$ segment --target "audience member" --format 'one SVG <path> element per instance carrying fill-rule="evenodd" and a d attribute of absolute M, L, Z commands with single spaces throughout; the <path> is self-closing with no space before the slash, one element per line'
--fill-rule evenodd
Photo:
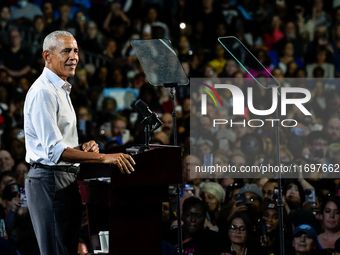
<path fill-rule="evenodd" d="M 317 244 L 319 248 L 324 249 L 331 248 L 329 249 L 334 249 L 335 244 L 336 240 L 340 238 L 340 218 L 339 214 L 340 202 L 340 198 L 337 196 L 332 196 L 325 200 L 321 208 L 322 218 L 322 223 L 324 228 L 324 232 L 317 236 Z"/>
<path fill-rule="evenodd" d="M 4 45 L 8 45 L 9 43 L 9 32 L 13 27 L 14 25 L 12 20 L 11 22 L 11 15 L 10 8 L 7 6 L 5 5 L 0 8 L 0 42 L 4 44 Z"/>
<path fill-rule="evenodd" d="M 206 210 L 203 202 L 199 199 L 195 197 L 190 197 L 185 200 L 183 204 L 183 212 L 182 216 L 183 224 L 183 254 L 187 254 L 191 253 L 198 254 L 216 254 L 217 243 L 218 234 L 208 228 L 204 228 L 204 223 L 206 214 Z M 171 242 L 173 244 L 177 247 L 178 245 L 177 238 L 173 238 Z M 177 232 L 175 229 L 172 234 L 177 237 Z"/>
<path fill-rule="evenodd" d="M 31 65 L 33 60 L 33 56 L 27 48 L 23 47 L 22 42 L 23 38 L 19 30 L 14 28 L 9 31 L 10 43 L 9 47 L 2 49 L 0 59 L 4 62 L 0 65 L 0 69 L 5 69 L 11 76 L 15 77 L 19 77 L 28 74 L 31 69 L 30 65 Z"/>
<path fill-rule="evenodd" d="M 7 185 L 14 183 L 16 183 L 17 179 L 16 174 L 12 171 L 5 171 L 0 174 L 0 192 L 2 192 Z"/>
<path fill-rule="evenodd" d="M 27 254 L 38 255 L 40 254 L 38 245 L 33 228 L 33 226 L 29 214 L 27 206 L 24 205 L 24 201 L 21 197 L 20 193 L 23 186 L 16 184 L 11 184 L 6 186 L 3 192 L 3 204 L 6 209 L 7 213 L 5 220 L 6 229 L 8 236 L 8 240 L 17 251 L 24 255 Z"/>
<path fill-rule="evenodd" d="M 264 198 L 264 200 L 268 202 L 269 201 L 273 200 L 274 192 L 275 188 L 278 188 L 278 184 L 277 180 L 273 179 L 270 179 L 263 185 L 262 190 Z"/>
<path fill-rule="evenodd" d="M 15 162 L 12 156 L 9 151 L 4 150 L 0 150 L 0 173 L 7 171 L 11 171 L 13 167 L 15 164 Z"/>
<path fill-rule="evenodd" d="M 279 220 L 279 213 L 277 203 L 276 201 L 270 201 L 272 202 L 268 202 L 264 203 L 264 204 L 261 221 L 261 235 L 260 240 L 261 244 L 268 253 L 269 254 L 280 254 L 280 243 Z M 285 212 L 287 211 L 284 211 L 285 215 L 283 215 L 284 217 L 284 223 L 287 216 Z M 265 228 L 267 232 L 263 233 L 262 234 L 263 228 Z M 289 247 L 289 246 L 285 241 L 285 248 Z"/>
<path fill-rule="evenodd" d="M 317 53 L 317 58 L 316 63 L 310 64 L 309 63 L 306 67 L 308 78 L 312 78 L 313 77 L 313 73 L 316 67 L 320 67 L 324 70 L 324 74 L 322 78 L 333 78 L 334 76 L 334 65 L 329 63 L 326 63 L 327 52 L 326 49 L 322 48 L 320 48 Z"/>
<path fill-rule="evenodd" d="M 278 66 L 281 70 L 283 74 L 287 75 L 288 68 L 289 64 L 295 62 L 297 65 L 297 67 L 302 67 L 303 65 L 301 59 L 294 57 L 294 46 L 291 42 L 287 42 L 284 46 Z"/>
<path fill-rule="evenodd" d="M 317 248 L 317 237 L 315 229 L 311 226 L 305 224 L 303 225 L 297 226 L 294 233 L 294 238 L 292 244 L 295 251 L 295 255 L 305 254 L 308 255 L 312 255 L 314 250 Z"/>
<path fill-rule="evenodd" d="M 46 33 L 48 34 L 49 33 L 56 30 L 66 30 L 73 34 L 76 34 L 76 26 L 72 20 L 70 19 L 70 15 L 72 7 L 68 2 L 60 2 L 59 7 L 59 12 L 60 16 L 58 19 L 54 20 L 48 25 Z"/>
<path fill-rule="evenodd" d="M 11 6 L 11 11 L 12 19 L 17 20 L 15 19 L 25 18 L 31 20 L 29 21 L 33 21 L 34 17 L 38 15 L 42 15 L 43 14 L 40 8 L 34 4 L 31 3 L 27 0 L 17 0 L 16 3 L 16 5 Z"/>
<path fill-rule="evenodd" d="M 265 255 L 268 253 L 260 247 L 253 239 L 253 224 L 247 215 L 243 212 L 236 213 L 230 218 L 228 232 L 226 237 L 224 237 L 224 240 L 219 242 L 220 248 L 219 246 L 220 254 L 224 255 L 229 254 L 244 254 Z"/>
<path fill-rule="evenodd" d="M 289 42 L 291 42 L 293 44 L 294 52 L 294 57 L 296 58 L 300 58 L 300 60 L 303 56 L 303 47 L 302 43 L 298 40 L 298 35 L 296 31 L 296 26 L 294 22 L 290 21 L 288 21 L 285 25 L 285 34 L 283 38 L 278 41 L 274 44 L 274 49 L 279 52 L 283 49 L 284 49 L 284 45 L 285 45 Z"/>
<path fill-rule="evenodd" d="M 193 182 L 194 186 L 194 189 L 193 194 L 197 197 L 198 197 L 200 192 L 199 185 L 201 182 L 201 181 L 198 177 L 197 179 L 198 174 L 195 173 L 195 166 L 199 166 L 201 165 L 201 161 L 196 155 L 190 154 L 191 155 L 187 155 L 183 156 L 182 168 L 183 182 L 185 183 L 189 182 Z"/>
<path fill-rule="evenodd" d="M 102 54 L 104 50 L 105 40 L 105 39 L 102 34 L 98 31 L 97 24 L 93 21 L 88 21 L 86 25 L 86 32 L 85 34 L 86 36 L 82 42 L 80 42 L 80 46 L 85 50 L 89 51 L 93 53 Z"/>
<path fill-rule="evenodd" d="M 207 221 L 211 224 L 211 228 L 209 229 L 215 230 L 213 229 L 217 230 L 216 225 L 219 219 L 219 214 L 221 209 L 221 205 L 224 203 L 225 199 L 225 192 L 220 184 L 213 182 L 208 182 L 206 183 L 202 183 L 202 185 L 200 185 L 201 190 L 200 192 L 200 196 L 205 203 L 206 204 L 207 212 Z"/>
<path fill-rule="evenodd" d="M 340 134 L 340 119 L 336 117 L 337 118 L 333 118 L 328 121 L 325 127 L 325 131 L 329 134 L 331 141 L 329 142 L 335 143 L 339 142 Z"/>
<path fill-rule="evenodd" d="M 163 123 L 162 127 L 162 131 L 169 137 L 169 140 L 172 136 L 173 132 L 173 122 L 172 115 L 169 113 L 164 113 L 161 118 L 161 120 Z"/>

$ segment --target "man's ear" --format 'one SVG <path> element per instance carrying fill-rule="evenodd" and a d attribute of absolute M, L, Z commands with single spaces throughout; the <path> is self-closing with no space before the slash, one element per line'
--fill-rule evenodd
<path fill-rule="evenodd" d="M 42 56 L 44 58 L 45 62 L 50 63 L 51 61 L 51 52 L 46 50 L 47 51 L 43 51 Z"/>

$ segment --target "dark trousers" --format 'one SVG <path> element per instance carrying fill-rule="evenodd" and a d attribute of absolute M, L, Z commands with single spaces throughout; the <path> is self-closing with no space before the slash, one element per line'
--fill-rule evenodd
<path fill-rule="evenodd" d="M 82 212 L 81 199 L 75 174 L 58 171 L 48 170 L 37 167 L 38 168 L 31 168 L 25 182 L 28 205 L 34 229 L 37 239 L 41 255 L 77 255 Z"/>

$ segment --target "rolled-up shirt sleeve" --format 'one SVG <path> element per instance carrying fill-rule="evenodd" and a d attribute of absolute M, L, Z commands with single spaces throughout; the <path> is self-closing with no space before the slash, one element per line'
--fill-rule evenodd
<path fill-rule="evenodd" d="M 47 90 L 42 89 L 37 91 L 31 99 L 31 103 L 30 108 L 28 114 L 31 120 L 31 126 L 34 130 L 37 136 L 38 142 L 37 146 L 41 146 L 41 148 L 44 152 L 48 159 L 56 164 L 60 161 L 61 156 L 63 152 L 68 146 L 62 141 L 63 137 L 58 126 L 58 98 Z"/>

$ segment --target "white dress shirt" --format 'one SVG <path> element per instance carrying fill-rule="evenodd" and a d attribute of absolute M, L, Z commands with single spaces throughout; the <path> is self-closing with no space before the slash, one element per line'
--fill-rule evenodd
<path fill-rule="evenodd" d="M 71 84 L 62 80 L 61 78 L 49 69 L 45 67 L 42 74 L 32 85 L 27 94 L 24 107 L 24 123 L 26 151 L 26 161 L 31 164 L 34 163 L 39 163 L 47 165 L 70 165 L 70 163 L 61 161 L 60 159 L 63 152 L 67 147 L 74 148 L 78 146 L 78 139 L 76 117 L 69 95 L 70 94 Z"/>

